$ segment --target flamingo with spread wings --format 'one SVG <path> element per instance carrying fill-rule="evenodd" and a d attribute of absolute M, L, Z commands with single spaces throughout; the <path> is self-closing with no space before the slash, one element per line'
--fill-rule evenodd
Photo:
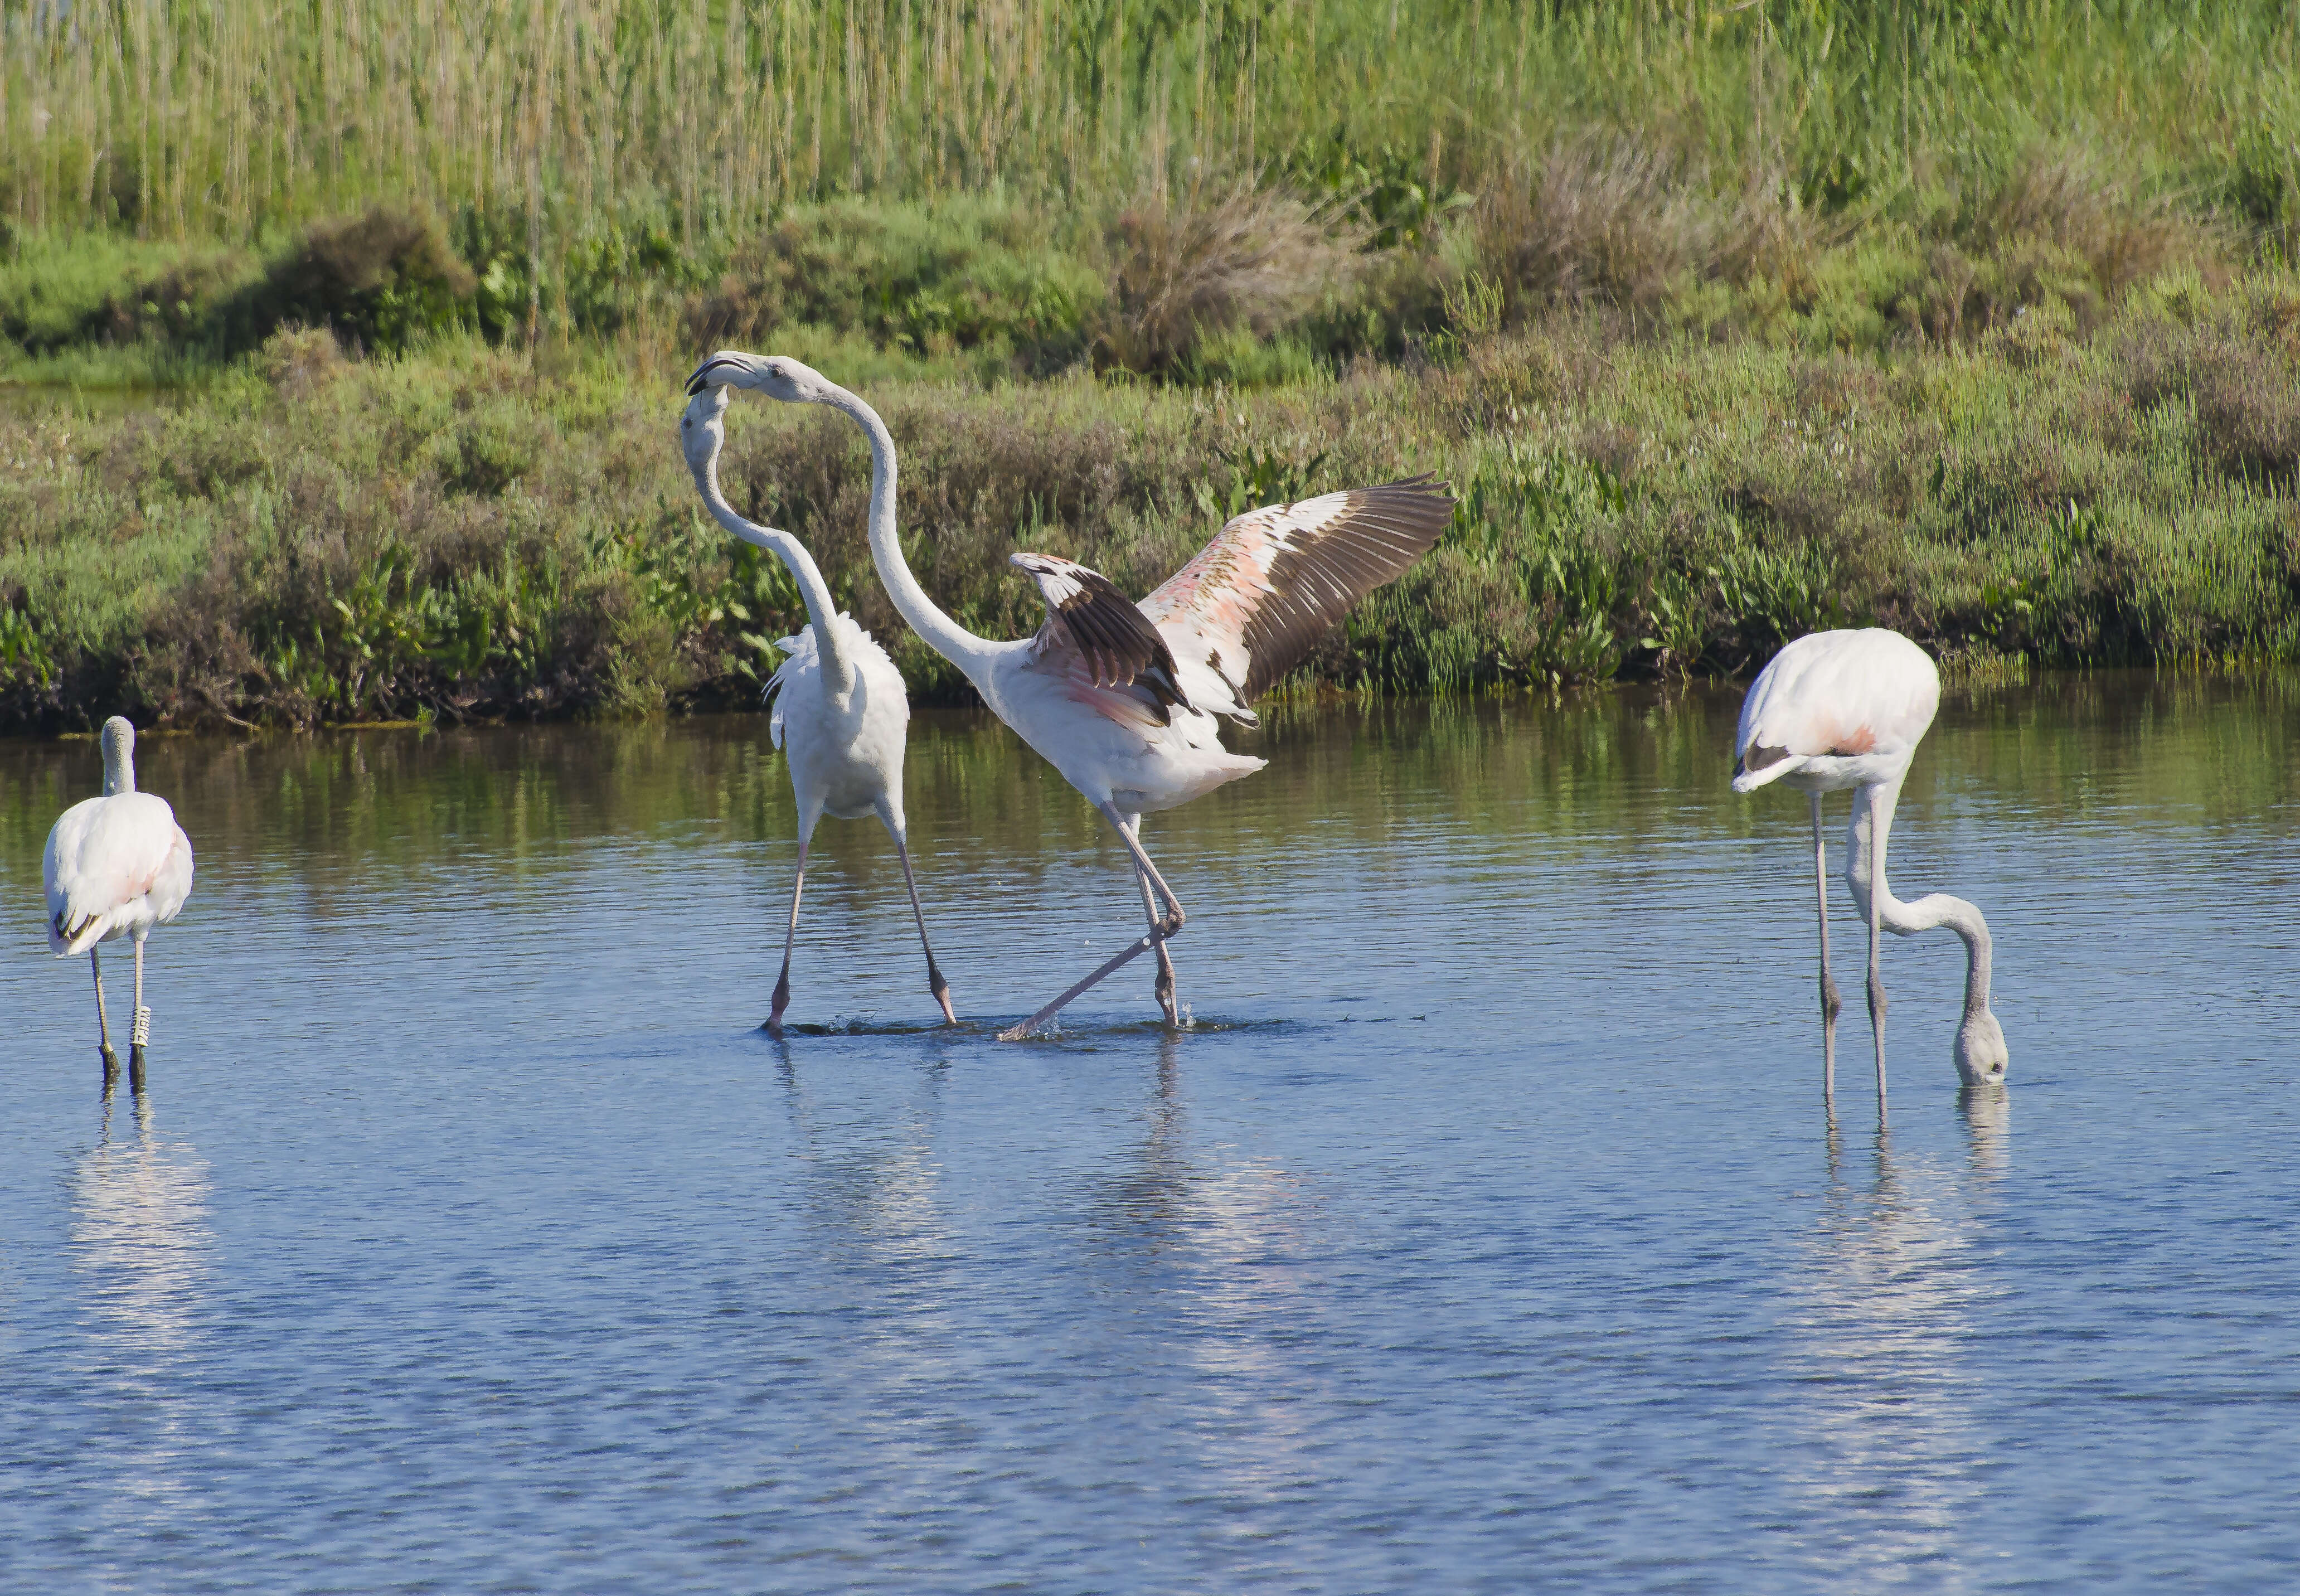
<path fill-rule="evenodd" d="M 930 646 L 962 670 L 991 708 L 1105 816 L 1129 850 L 1149 931 L 1004 1036 L 1016 1040 L 1047 1024 L 1068 1003 L 1142 952 L 1157 954 L 1156 997 L 1169 1024 L 1179 1021 L 1173 967 L 1165 944 L 1185 923 L 1184 907 L 1140 844 L 1141 815 L 1172 808 L 1262 767 L 1266 761 L 1225 749 L 1217 716 L 1253 726 L 1252 700 L 1286 675 L 1363 594 L 1399 575 L 1436 543 L 1450 522 L 1454 501 L 1446 484 L 1428 476 L 1259 509 L 1232 520 L 1203 551 L 1138 606 L 1097 572 L 1057 556 L 1024 552 L 1011 558 L 1037 582 L 1048 614 L 1031 638 L 997 641 L 968 631 L 931 600 L 908 567 L 896 531 L 896 451 L 883 420 L 862 400 L 795 359 L 722 351 L 704 363 L 689 380 L 690 394 L 721 383 L 758 390 L 784 402 L 826 405 L 853 418 L 868 438 L 873 464 L 869 532 L 874 560 L 895 607 Z"/>

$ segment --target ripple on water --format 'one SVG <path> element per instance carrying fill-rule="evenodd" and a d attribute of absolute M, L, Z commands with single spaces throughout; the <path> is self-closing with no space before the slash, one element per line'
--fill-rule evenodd
<path fill-rule="evenodd" d="M 1192 1027 L 1156 1026 L 1146 960 L 1125 968 L 1027 1047 L 994 1035 L 1140 931 L 1122 853 L 1092 814 L 1003 732 L 971 716 L 918 716 L 908 796 L 925 909 L 962 1023 L 938 1025 L 898 872 L 875 824 L 826 823 L 811 855 L 788 1035 L 762 1033 L 794 855 L 788 789 L 754 720 L 151 744 L 145 783 L 172 799 L 201 852 L 192 907 L 152 944 L 153 1092 L 98 1101 L 84 976 L 48 961 L 29 913 L 0 978 L 11 1032 L 0 1149 L 0 1584 L 69 1590 L 1460 1590 L 2275 1589 L 2300 1558 L 2293 1450 L 2295 934 L 2274 907 L 2300 893 L 2290 682 L 2093 678 L 1953 697 L 1919 759 L 1893 833 L 1896 889 L 1956 891 L 1988 912 L 2012 1083 L 1960 1096 L 1948 1061 L 1962 969 L 1952 938 L 1890 942 L 1892 1116 L 1878 1123 L 1859 988 L 1863 934 L 1837 889 L 1837 974 L 1848 993 L 1834 1121 L 1820 1110 L 1805 813 L 1789 796 L 1726 791 L 1731 693 L 1274 712 L 1265 773 L 1145 828 L 1190 918 L 1173 948 Z M 25 904 L 59 797 L 92 781 L 87 746 L 0 745 L 0 880 Z"/>

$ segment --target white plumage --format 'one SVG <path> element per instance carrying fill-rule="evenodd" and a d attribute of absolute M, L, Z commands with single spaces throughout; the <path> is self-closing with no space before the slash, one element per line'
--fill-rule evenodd
<path fill-rule="evenodd" d="M 2000 1024 L 1988 1007 L 1993 941 L 1978 907 L 1942 893 L 1904 904 L 1892 896 L 1884 871 L 1887 843 L 1898 796 L 1919 743 L 1938 712 L 1940 682 L 1935 664 L 1912 641 L 1888 630 L 1867 629 L 1811 633 L 1788 644 L 1762 672 L 1745 699 L 1736 732 L 1734 788 L 1744 794 L 1777 781 L 1808 793 L 1812 826 L 1821 948 L 1821 1001 L 1824 1022 L 1825 1090 L 1833 1094 L 1835 1022 L 1842 1005 L 1829 966 L 1825 844 L 1821 826 L 1821 793 L 1851 789 L 1854 793 L 1845 879 L 1870 927 L 1868 990 L 1881 1105 L 1885 1083 L 1884 1020 L 1888 1006 L 1879 974 L 1879 932 L 1907 936 L 1946 924 L 1965 942 L 1968 958 L 1965 1007 L 1952 1055 L 1967 1085 L 2002 1082 L 2009 1056 Z"/>
<path fill-rule="evenodd" d="M 762 697 L 770 706 L 771 745 L 779 749 L 785 746 L 785 709 L 780 689 L 787 684 L 814 684 L 821 670 L 822 655 L 812 625 L 797 633 L 775 640 L 774 647 L 784 657 L 766 684 Z M 842 638 L 842 652 L 862 664 L 862 656 L 870 656 L 867 667 L 884 665 L 885 671 L 869 669 L 869 673 L 883 681 L 887 672 L 893 672 L 896 683 L 900 684 L 899 671 L 870 634 L 842 610 L 827 623 L 837 628 Z M 906 694 L 904 700 L 904 722 L 907 720 Z"/>
<path fill-rule="evenodd" d="M 98 943 L 127 937 L 135 941 L 135 1013 L 131 1031 L 131 1079 L 141 1088 L 149 1020 L 142 998 L 144 947 L 151 930 L 175 918 L 188 897 L 194 873 L 193 848 L 164 798 L 136 790 L 133 760 L 134 730 L 127 719 L 114 716 L 104 723 L 100 738 L 104 773 L 102 795 L 76 804 L 56 820 L 43 854 L 47 941 L 58 957 L 89 954 L 99 1015 L 100 1049 L 107 1083 L 118 1073 L 102 991 Z"/>
<path fill-rule="evenodd" d="M 873 456 L 870 537 L 877 569 L 898 612 L 928 643 L 962 670 L 992 709 L 1103 813 L 1129 848 L 1150 931 L 1007 1035 L 1016 1038 L 1047 1022 L 1069 1001 L 1135 956 L 1155 949 L 1158 999 L 1170 1024 L 1179 1018 L 1167 942 L 1185 923 L 1182 907 L 1140 846 L 1140 816 L 1181 805 L 1265 764 L 1221 746 L 1217 714 L 1252 724 L 1251 699 L 1283 677 L 1362 594 L 1401 573 L 1444 532 L 1454 504 L 1443 484 L 1426 478 L 1262 509 L 1233 520 L 1196 557 L 1138 606 L 1090 568 L 1047 554 L 1016 554 L 1012 562 L 1032 576 L 1047 607 L 1047 622 L 1033 638 L 999 641 L 973 635 L 933 603 L 908 568 L 896 532 L 896 461 L 890 434 L 869 405 L 796 360 L 721 351 L 689 379 L 691 395 L 724 382 L 758 389 L 783 401 L 837 407 L 863 428 Z"/>
<path fill-rule="evenodd" d="M 930 990 L 948 1023 L 956 1020 L 946 985 L 928 941 L 909 855 L 902 787 L 909 705 L 899 669 L 868 633 L 837 606 L 809 552 L 787 532 L 750 522 L 728 506 L 717 480 L 729 390 L 722 384 L 698 386 L 682 418 L 682 448 L 707 508 L 726 530 L 780 558 L 797 583 L 809 615 L 809 626 L 777 645 L 786 656 L 768 683 L 771 741 L 785 753 L 798 813 L 800 843 L 782 965 L 766 1027 L 779 1033 L 789 997 L 789 973 L 808 849 L 812 833 L 825 812 L 840 819 L 878 815 L 896 844 L 928 965 Z"/>

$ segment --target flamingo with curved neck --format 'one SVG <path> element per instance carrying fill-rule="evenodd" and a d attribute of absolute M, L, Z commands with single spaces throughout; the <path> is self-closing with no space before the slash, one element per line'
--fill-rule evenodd
<path fill-rule="evenodd" d="M 780 559 L 799 587 L 809 621 L 804 631 L 778 643 L 787 656 L 766 689 L 775 699 L 770 735 L 786 752 L 799 820 L 798 854 L 781 967 L 765 1029 L 779 1035 L 790 995 L 790 970 L 808 851 L 814 831 L 824 812 L 844 819 L 876 814 L 894 840 L 927 962 L 930 990 L 947 1023 L 956 1023 L 948 989 L 930 948 L 910 856 L 902 790 L 908 706 L 901 673 L 882 648 L 837 605 L 809 551 L 788 532 L 752 522 L 731 509 L 719 483 L 718 463 L 724 446 L 728 387 L 707 384 L 691 397 L 681 422 L 682 449 L 707 510 L 727 531 Z"/>
<path fill-rule="evenodd" d="M 1854 793 L 1845 877 L 1870 931 L 1868 987 L 1880 1107 L 1886 1082 L 1884 1032 L 1888 1003 L 1879 972 L 1880 933 L 1910 936 L 1946 925 L 1963 941 L 1968 955 L 1964 1011 L 1953 1049 L 1953 1061 L 1966 1085 L 2002 1082 L 2010 1057 L 2001 1026 L 1988 1006 L 1993 943 L 1981 911 L 1965 900 L 1938 893 L 1905 904 L 1894 897 L 1885 878 L 1886 848 L 1898 797 L 1919 743 L 1938 712 L 1940 680 L 1932 660 L 1910 639 L 1883 628 L 1813 632 L 1790 642 L 1762 672 L 1745 699 L 1737 731 L 1733 789 L 1745 793 L 1777 781 L 1807 792 L 1812 829 L 1821 959 L 1820 994 L 1824 1023 L 1824 1092 L 1833 1098 L 1835 1024 L 1842 1005 L 1829 965 L 1826 857 L 1821 823 L 1821 794 L 1851 789 Z"/>
<path fill-rule="evenodd" d="M 1159 967 L 1154 993 L 1169 1025 L 1180 1021 L 1168 942 L 1185 924 L 1185 909 L 1140 843 L 1140 817 L 1182 804 L 1262 767 L 1264 760 L 1230 753 L 1220 742 L 1218 716 L 1253 726 L 1251 699 L 1285 676 L 1364 593 L 1398 575 L 1436 542 L 1450 521 L 1453 498 L 1429 477 L 1262 508 L 1232 520 L 1201 554 L 1138 605 L 1098 572 L 1053 555 L 1024 551 L 1010 558 L 1037 582 L 1048 618 L 1033 638 L 997 641 L 971 633 L 933 602 L 908 567 L 896 531 L 897 461 L 885 422 L 860 397 L 794 359 L 720 351 L 690 378 L 690 394 L 722 382 L 755 389 L 784 402 L 828 405 L 850 417 L 865 433 L 872 466 L 868 539 L 879 575 L 898 613 L 927 643 L 964 673 L 994 712 L 1061 773 L 1106 819 L 1129 849 L 1148 932 L 1004 1036 L 1015 1040 L 1047 1023 L 1072 999 L 1138 955 L 1154 950 Z"/>

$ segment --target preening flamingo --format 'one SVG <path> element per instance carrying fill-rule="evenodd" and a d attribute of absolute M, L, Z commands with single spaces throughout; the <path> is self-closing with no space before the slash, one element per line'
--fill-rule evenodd
<path fill-rule="evenodd" d="M 118 1061 L 109 1036 L 97 944 L 126 936 L 134 939 L 135 987 L 130 1052 L 131 1087 L 142 1090 L 151 1016 L 143 1000 L 145 943 L 152 928 L 174 919 L 188 896 L 195 870 L 192 848 L 164 798 L 137 791 L 133 763 L 134 728 L 124 717 L 107 719 L 100 735 L 104 773 L 102 794 L 72 806 L 54 823 L 43 856 L 48 943 L 58 957 L 88 954 L 95 984 L 104 1083 L 108 1088 L 118 1076 Z"/>
<path fill-rule="evenodd" d="M 715 382 L 695 386 L 681 422 L 684 455 L 706 506 L 722 528 L 780 559 L 796 581 L 809 617 L 807 628 L 776 645 L 788 656 L 766 689 L 773 700 L 771 739 L 784 750 L 796 798 L 799 831 L 798 851 L 782 965 L 765 1028 L 779 1035 L 789 998 L 789 973 L 809 845 L 822 814 L 852 819 L 876 813 L 895 842 L 926 957 L 930 988 L 946 1022 L 956 1022 L 948 990 L 928 939 L 908 849 L 902 781 L 909 706 L 900 672 L 882 648 L 849 615 L 839 611 L 807 549 L 788 532 L 758 525 L 735 513 L 718 484 L 718 462 L 724 445 L 728 387 Z"/>
<path fill-rule="evenodd" d="M 1050 555 L 1019 552 L 1011 559 L 1038 583 L 1048 618 L 1033 638 L 996 641 L 971 633 L 930 600 L 906 564 L 896 531 L 896 457 L 886 424 L 864 401 L 797 361 L 723 350 L 703 363 L 688 382 L 690 394 L 719 382 L 756 389 L 785 402 L 828 405 L 858 422 L 868 439 L 873 465 L 869 532 L 875 564 L 896 609 L 932 648 L 962 670 L 991 708 L 1102 813 L 1130 852 L 1149 932 L 1004 1036 L 1013 1040 L 1045 1024 L 1077 996 L 1143 951 L 1157 952 L 1156 997 L 1169 1024 L 1179 1021 L 1172 964 L 1164 944 L 1186 922 L 1182 906 L 1139 842 L 1140 816 L 1181 805 L 1265 764 L 1221 747 L 1217 714 L 1252 726 L 1251 700 L 1288 673 L 1362 595 L 1405 571 L 1446 530 L 1454 502 L 1444 484 L 1426 477 L 1254 510 L 1230 522 L 1204 549 L 1138 606 L 1093 570 Z"/>
<path fill-rule="evenodd" d="M 1835 1024 L 1841 1004 L 1829 965 L 1825 845 L 1821 826 L 1821 793 L 1853 788 L 1854 795 L 1845 880 L 1870 927 L 1868 987 L 1880 1104 L 1885 1088 L 1884 1031 L 1888 1004 L 1879 973 L 1879 929 L 1906 937 L 1946 924 L 1962 939 L 1967 950 L 1965 1007 L 1953 1050 L 1957 1069 L 1966 1084 L 2002 1082 L 2008 1060 L 2005 1039 L 1989 1004 L 1992 942 L 1981 911 L 1965 900 L 1938 893 L 1904 904 L 1893 898 L 1885 876 L 1887 842 L 1897 798 L 1914 754 L 1938 708 L 1940 681 L 1933 661 L 1910 639 L 1886 629 L 1814 632 L 1789 643 L 1762 672 L 1744 701 L 1736 736 L 1735 791 L 1746 793 L 1778 780 L 1808 793 L 1812 818 L 1821 946 L 1821 1004 L 1824 1022 L 1825 1090 L 1833 1095 Z"/>

